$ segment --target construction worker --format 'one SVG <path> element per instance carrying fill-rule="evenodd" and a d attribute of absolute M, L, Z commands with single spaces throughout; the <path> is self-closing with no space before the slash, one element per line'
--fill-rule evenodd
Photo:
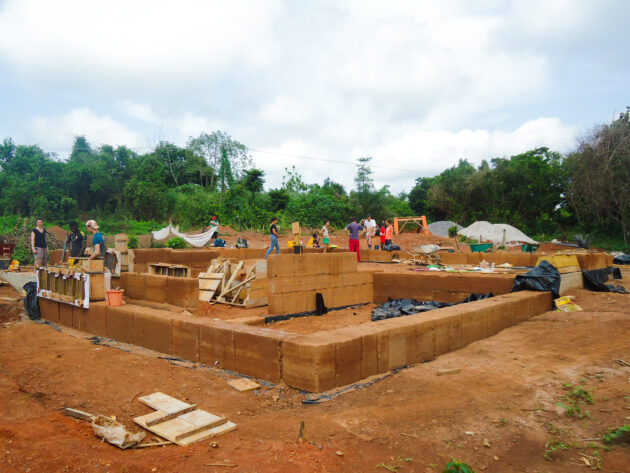
<path fill-rule="evenodd" d="M 34 254 L 34 265 L 36 269 L 43 266 L 46 267 L 48 256 L 48 252 L 46 236 L 47 232 L 43 226 L 43 219 L 39 217 L 36 220 L 36 227 L 31 232 L 31 247 Z"/>
<path fill-rule="evenodd" d="M 385 246 L 391 246 L 392 242 L 392 237 L 393 227 L 392 222 L 391 220 L 387 220 L 387 225 L 385 231 L 385 243 L 384 241 Z"/>
<path fill-rule="evenodd" d="M 88 220 L 86 223 L 87 230 L 93 235 L 93 249 L 89 258 L 90 260 L 97 259 L 104 259 L 104 266 L 109 269 L 110 272 L 113 272 L 115 264 L 113 254 L 108 253 L 105 241 L 102 233 L 98 231 L 100 228 L 95 220 Z"/>
<path fill-rule="evenodd" d="M 69 256 L 72 258 L 78 257 L 82 257 L 84 253 L 87 241 L 85 233 L 79 230 L 77 222 L 73 221 L 69 224 L 71 232 L 67 237 L 66 244 L 69 249 Z"/>
<path fill-rule="evenodd" d="M 210 230 L 214 230 L 214 232 L 211 237 L 214 241 L 218 236 L 218 230 L 219 226 L 220 226 L 216 216 L 213 216 L 211 220 L 210 226 Z"/>
<path fill-rule="evenodd" d="M 329 226 L 330 224 L 329 220 L 325 220 L 324 224 L 322 228 L 319 233 L 321 234 L 324 247 L 324 253 L 326 253 L 329 249 L 330 245 L 329 234 Z"/>
<path fill-rule="evenodd" d="M 349 237 L 349 252 L 357 252 L 357 261 L 360 262 L 360 252 L 359 237 L 365 233 L 365 228 L 356 222 L 356 217 L 352 217 L 352 222 L 348 225 L 345 230 Z"/>
<path fill-rule="evenodd" d="M 103 234 L 98 231 L 100 228 L 95 220 L 88 220 L 86 223 L 87 231 L 93 235 L 93 241 L 92 239 L 93 248 L 92 252 L 89 258 L 91 260 L 99 258 L 103 258 L 106 251 L 106 245 L 104 239 Z"/>
<path fill-rule="evenodd" d="M 369 249 L 373 248 L 372 247 L 372 239 L 375 235 L 377 226 L 376 220 L 372 219 L 370 215 L 368 215 L 366 220 L 365 221 L 365 225 L 367 244 Z"/>
<path fill-rule="evenodd" d="M 278 237 L 279 236 L 277 230 L 276 223 L 278 222 L 278 218 L 274 216 L 271 220 L 270 229 L 270 237 L 271 243 L 269 248 L 265 255 L 265 260 L 273 249 L 275 246 L 276 250 L 276 254 L 279 254 L 280 252 Z"/>

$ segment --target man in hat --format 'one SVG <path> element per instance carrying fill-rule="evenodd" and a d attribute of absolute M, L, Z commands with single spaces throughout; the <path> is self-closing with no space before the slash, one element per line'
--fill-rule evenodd
<path fill-rule="evenodd" d="M 87 231 L 93 235 L 93 249 L 89 260 L 100 258 L 104 258 L 106 250 L 106 245 L 104 239 L 103 234 L 98 231 L 100 228 L 95 220 L 88 220 L 86 223 Z"/>

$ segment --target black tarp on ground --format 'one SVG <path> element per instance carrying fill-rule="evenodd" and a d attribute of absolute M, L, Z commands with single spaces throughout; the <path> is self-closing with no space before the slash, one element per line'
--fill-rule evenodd
<path fill-rule="evenodd" d="M 613 292 L 625 294 L 628 293 L 624 287 L 606 283 L 610 274 L 612 273 L 615 279 L 620 279 L 620 276 L 618 268 L 605 268 L 601 269 L 589 271 L 583 270 L 582 271 L 585 289 L 598 292 Z"/>
<path fill-rule="evenodd" d="M 456 303 L 451 303 L 428 301 L 418 301 L 414 299 L 391 299 L 382 305 L 373 310 L 371 316 L 371 321 L 376 321 L 405 316 L 451 306 L 493 297 L 492 293 L 486 294 L 472 294 L 464 300 Z"/>
<path fill-rule="evenodd" d="M 615 256 L 613 259 L 613 264 L 623 265 L 627 265 L 630 264 L 630 255 L 624 254 L 620 254 L 622 255 Z"/>
<path fill-rule="evenodd" d="M 383 245 L 382 248 L 385 251 L 398 251 L 402 249 L 397 245 L 392 243 L 392 244 L 387 245 Z"/>
<path fill-rule="evenodd" d="M 527 290 L 545 292 L 551 292 L 554 299 L 559 298 L 559 293 L 561 278 L 559 271 L 549 262 L 543 260 L 540 264 L 525 274 L 516 276 L 513 286 L 512 292 Z"/>
<path fill-rule="evenodd" d="M 29 282 L 23 286 L 23 288 L 27 294 L 24 300 L 25 309 L 28 315 L 31 320 L 39 320 L 41 317 L 38 304 L 37 289 L 37 284 L 34 282 Z"/>

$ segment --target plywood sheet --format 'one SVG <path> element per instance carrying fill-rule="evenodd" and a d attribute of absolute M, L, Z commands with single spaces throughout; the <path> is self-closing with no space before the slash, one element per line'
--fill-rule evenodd
<path fill-rule="evenodd" d="M 147 396 L 139 397 L 138 400 L 144 404 L 156 410 L 164 411 L 169 414 L 180 412 L 193 406 L 193 405 L 186 403 L 161 392 L 157 392 Z"/>
<path fill-rule="evenodd" d="M 240 379 L 235 379 L 228 381 L 228 385 L 241 392 L 244 392 L 254 390 L 260 388 L 260 384 L 259 384 L 252 380 L 245 378 L 238 378 Z"/>
<path fill-rule="evenodd" d="M 224 418 L 215 415 L 202 410 L 195 410 L 188 413 L 155 425 L 147 425 L 145 420 L 146 416 L 134 418 L 134 422 L 157 435 L 182 446 L 226 433 L 236 429 L 236 424 L 229 422 Z"/>

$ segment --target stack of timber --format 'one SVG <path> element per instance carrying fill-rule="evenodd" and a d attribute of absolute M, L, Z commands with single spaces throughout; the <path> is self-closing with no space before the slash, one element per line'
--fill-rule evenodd
<path fill-rule="evenodd" d="M 355 253 L 328 253 L 326 254 L 277 255 L 271 255 L 268 259 L 268 315 L 288 315 L 314 311 L 316 307 L 316 294 L 321 293 L 328 308 L 335 308 L 372 302 L 373 296 L 372 272 L 359 272 Z"/>
<path fill-rule="evenodd" d="M 233 262 L 229 259 L 218 258 L 212 261 L 206 272 L 200 273 L 198 277 L 199 281 L 199 300 L 211 303 L 221 303 L 249 308 L 263 306 L 267 304 L 266 260 L 249 262 L 245 261 Z"/>

